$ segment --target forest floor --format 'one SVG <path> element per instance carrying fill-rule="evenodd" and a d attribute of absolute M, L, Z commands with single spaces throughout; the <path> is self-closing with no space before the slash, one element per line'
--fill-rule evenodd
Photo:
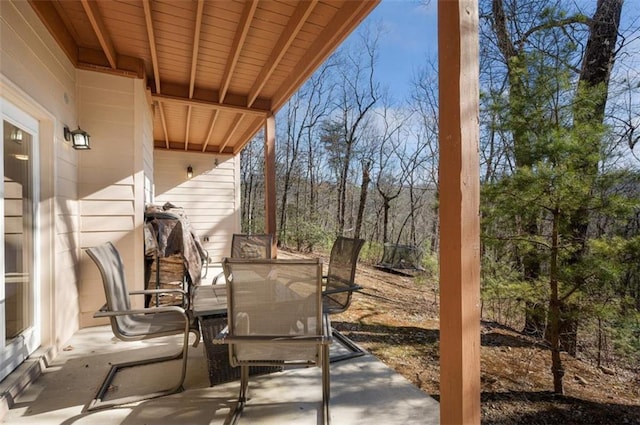
<path fill-rule="evenodd" d="M 611 367 L 601 369 L 563 353 L 562 360 L 565 371 L 563 397 L 552 393 L 551 352 L 539 341 L 510 328 L 483 321 L 481 325 L 481 412 L 483 424 L 566 424 L 640 424 L 640 374 L 619 368 Z M 355 280 L 364 290 L 355 294 L 351 306 L 346 312 L 332 317 L 332 325 L 360 346 L 377 357 L 434 398 L 439 400 L 439 329 L 437 284 L 433 282 L 420 283 L 416 278 L 390 273 L 370 266 L 359 264 Z"/>

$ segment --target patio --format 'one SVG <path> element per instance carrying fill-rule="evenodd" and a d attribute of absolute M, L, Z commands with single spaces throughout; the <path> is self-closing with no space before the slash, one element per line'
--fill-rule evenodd
<path fill-rule="evenodd" d="M 239 382 L 235 381 L 210 387 L 202 344 L 190 350 L 188 372 L 183 393 L 84 414 L 83 409 L 95 392 L 112 362 L 131 360 L 157 352 L 175 350 L 176 343 L 168 338 L 137 342 L 122 342 L 114 338 L 108 325 L 79 330 L 64 348 L 46 368 L 40 377 L 16 398 L 14 406 L 5 415 L 4 422 L 14 424 L 183 424 L 224 424 L 237 397 Z M 333 423 L 342 425 L 380 423 L 389 424 L 439 424 L 439 406 L 437 402 L 373 356 L 368 354 L 361 357 L 331 364 L 331 415 Z M 321 399 L 320 368 L 304 368 L 250 378 L 250 400 L 239 423 L 254 424 L 314 424 Z M 166 363 L 125 370 L 118 375 L 114 383 L 119 396 L 162 388 L 164 379 L 178 373 L 179 360 Z M 333 343 L 332 350 L 338 350 L 339 346 Z"/>
<path fill-rule="evenodd" d="M 59 352 L 44 374 L 17 400 L 18 404 L 5 417 L 11 423 L 154 422 L 147 410 L 164 424 L 173 419 L 196 424 L 200 419 L 184 417 L 201 408 L 164 416 L 164 406 L 186 410 L 203 392 L 209 411 L 207 422 L 223 421 L 236 385 L 212 388 L 193 378 L 196 361 L 192 362 L 186 393 L 132 407 L 83 416 L 83 407 L 106 371 L 109 351 L 118 355 L 121 345 L 111 343 L 111 335 L 96 333 L 94 313 L 102 303 L 99 274 L 81 250 L 108 241 L 114 241 L 126 259 L 129 281 L 143 289 L 143 209 L 146 202 L 183 204 L 195 222 L 206 223 L 197 230 L 214 258 L 221 258 L 233 231 L 240 231 L 238 153 L 260 128 L 265 132 L 265 233 L 276 233 L 275 115 L 301 85 L 378 3 L 378 1 L 129 1 L 125 2 L 3 0 L 1 8 L 0 97 L 3 103 L 2 122 L 15 123 L 32 151 L 33 180 L 24 185 L 39 195 L 29 207 L 34 217 L 10 216 L 16 222 L 21 219 L 32 248 L 24 271 L 30 279 L 29 328 L 18 338 L 0 338 L 3 379 L 38 348 Z M 480 358 L 479 358 L 479 198 L 477 140 L 477 0 L 439 1 L 441 148 L 441 415 L 443 423 L 480 423 Z M 369 357 L 332 368 L 334 423 L 438 421 L 435 407 L 426 415 L 422 408 L 404 408 L 414 398 L 393 389 L 396 377 Z M 92 135 L 91 151 L 75 151 L 65 135 L 80 125 Z M 264 396 L 256 385 L 254 410 L 263 419 L 275 408 L 260 408 L 260 401 L 268 399 L 267 385 L 278 386 L 279 376 L 270 385 L 266 379 Z M 124 348 L 128 357 L 137 351 L 131 343 Z M 385 412 L 372 408 L 380 397 Z M 208 213 L 195 221 L 195 210 Z M 399 412 L 410 411 L 413 421 Z M 305 375 L 313 369 L 290 373 Z M 5 414 L 0 396 L 0 416 Z"/>

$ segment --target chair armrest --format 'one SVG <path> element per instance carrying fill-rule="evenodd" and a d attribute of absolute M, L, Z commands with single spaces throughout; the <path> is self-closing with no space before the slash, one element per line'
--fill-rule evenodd
<path fill-rule="evenodd" d="M 185 320 L 189 321 L 188 315 L 184 309 L 178 306 L 172 306 L 152 307 L 148 308 L 127 310 L 117 311 L 108 311 L 105 304 L 102 308 L 93 315 L 94 318 L 113 317 L 135 314 L 153 314 L 158 313 L 177 312 L 182 314 L 185 318 Z"/>
<path fill-rule="evenodd" d="M 327 314 L 323 314 L 322 323 L 324 330 L 323 335 L 305 335 L 301 336 L 291 335 L 250 335 L 234 336 L 229 334 L 228 325 L 218 333 L 212 342 L 216 344 L 243 343 L 286 342 L 299 342 L 303 344 L 331 344 L 333 339 L 331 325 L 329 316 Z"/>
<path fill-rule="evenodd" d="M 229 333 L 228 326 L 225 326 L 214 338 L 212 342 L 215 344 L 228 344 L 227 340 Z"/>
<path fill-rule="evenodd" d="M 218 280 L 223 279 L 224 279 L 224 272 L 221 272 L 215 276 L 212 281 L 213 286 L 214 285 L 218 284 Z M 223 283 L 225 282 L 220 282 Z"/>
<path fill-rule="evenodd" d="M 323 335 L 324 335 L 328 342 L 327 343 L 329 344 L 333 342 L 332 328 L 329 315 L 325 313 L 323 313 L 322 318 L 324 329 Z"/>
<path fill-rule="evenodd" d="M 299 336 L 293 335 L 249 335 L 235 336 L 227 334 L 225 336 L 220 334 L 214 339 L 214 343 L 218 344 L 239 343 L 258 343 L 281 342 L 294 342 L 304 344 L 328 344 L 332 341 L 326 335 L 303 335 Z M 218 340 L 218 336 L 222 337 Z"/>
<path fill-rule="evenodd" d="M 363 289 L 361 286 L 357 285 L 353 285 L 344 288 L 340 288 L 327 290 L 322 291 L 323 296 L 332 294 L 336 293 L 349 292 L 354 292 L 359 291 Z"/>
<path fill-rule="evenodd" d="M 133 291 L 129 292 L 129 295 L 154 294 L 171 293 L 181 293 L 186 296 L 186 291 L 182 289 L 178 288 L 167 288 L 165 289 L 153 289 L 141 290 Z"/>
<path fill-rule="evenodd" d="M 203 275 L 202 274 L 202 278 L 205 278 L 207 276 L 208 272 L 209 257 L 209 253 L 207 249 L 202 248 L 203 253 L 200 253 L 202 257 L 203 255 L 202 264 L 204 268 L 205 266 L 205 271 Z"/>

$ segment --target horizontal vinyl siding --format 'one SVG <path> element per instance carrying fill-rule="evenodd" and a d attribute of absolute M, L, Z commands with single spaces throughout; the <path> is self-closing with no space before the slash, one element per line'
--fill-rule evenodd
<path fill-rule="evenodd" d="M 180 153 L 161 151 L 155 151 L 154 159 L 155 204 L 161 205 L 168 202 L 184 209 L 194 230 L 198 235 L 209 254 L 212 262 L 219 262 L 224 257 L 229 255 L 232 234 L 239 232 L 239 218 L 240 210 L 237 201 L 239 197 L 239 183 L 237 177 L 237 163 L 239 157 L 190 153 Z M 192 179 L 187 180 L 186 171 L 190 164 L 195 172 Z M 217 158 L 218 165 L 214 164 Z"/>
<path fill-rule="evenodd" d="M 79 214 L 80 247 L 85 248 L 100 245 L 107 242 L 114 243 L 124 262 L 126 280 L 130 290 L 141 289 L 143 272 L 142 249 L 137 249 L 137 238 L 142 236 L 137 224 L 138 217 L 142 220 L 143 211 L 136 209 L 136 173 L 140 171 L 136 165 L 136 110 L 135 93 L 137 84 L 142 84 L 141 80 L 86 71 L 78 71 L 79 126 L 91 133 L 91 150 L 81 153 L 79 172 L 80 177 L 79 192 L 80 203 Z M 93 314 L 104 302 L 104 292 L 101 279 L 96 267 L 83 251 L 81 255 L 80 316 L 80 326 L 84 327 L 104 323 L 106 321 L 93 319 Z"/>
<path fill-rule="evenodd" d="M 51 201 L 52 216 L 42 217 L 42 226 L 54 226 L 52 233 L 52 246 L 45 252 L 53 258 L 42 258 L 42 267 L 52 264 L 50 269 L 43 269 L 42 281 L 43 293 L 49 298 L 41 300 L 43 328 L 43 344 L 60 346 L 68 340 L 78 327 L 79 301 L 78 295 L 77 240 L 77 154 L 63 138 L 62 130 L 65 124 L 71 126 L 77 122 L 75 95 L 76 71 L 31 7 L 28 2 L 3 0 L 0 6 L 0 73 L 15 87 L 27 95 L 22 99 L 25 104 L 36 104 L 38 109 L 46 112 L 45 116 L 39 116 L 41 136 L 40 145 L 46 145 L 48 154 L 39 159 L 51 173 L 41 176 L 43 184 L 50 185 L 52 190 L 45 202 Z M 49 132 L 43 132 L 43 128 L 48 128 Z"/>

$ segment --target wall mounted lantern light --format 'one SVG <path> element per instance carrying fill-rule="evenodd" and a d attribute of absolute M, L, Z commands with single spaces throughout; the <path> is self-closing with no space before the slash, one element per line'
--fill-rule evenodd
<path fill-rule="evenodd" d="M 21 144 L 23 139 L 23 134 L 22 130 L 18 129 L 19 128 L 15 128 L 11 131 L 10 138 L 11 140 L 18 144 Z"/>
<path fill-rule="evenodd" d="M 66 141 L 71 141 L 73 149 L 82 150 L 86 150 L 90 149 L 89 138 L 90 140 L 90 135 L 85 131 L 79 128 L 71 132 L 66 125 L 64 128 L 64 137 Z"/>
<path fill-rule="evenodd" d="M 187 168 L 187 178 L 190 179 L 193 177 L 193 169 L 191 165 L 190 164 Z"/>

